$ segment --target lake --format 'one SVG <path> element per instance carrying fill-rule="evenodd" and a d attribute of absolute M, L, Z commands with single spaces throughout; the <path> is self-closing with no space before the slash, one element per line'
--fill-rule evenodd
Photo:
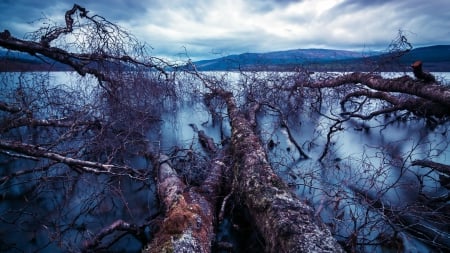
<path fill-rule="evenodd" d="M 392 222 L 389 218 L 396 215 L 405 219 L 411 214 L 418 215 L 417 202 L 422 195 L 432 198 L 440 198 L 449 192 L 440 183 L 440 174 L 432 170 L 410 165 L 413 160 L 429 159 L 444 164 L 450 164 L 450 149 L 448 143 L 448 122 L 431 128 L 426 120 L 401 112 L 385 117 L 375 117 L 370 120 L 349 119 L 340 123 L 330 135 L 330 130 L 340 118 L 341 108 L 339 102 L 342 94 L 329 88 L 322 94 L 334 99 L 324 100 L 319 114 L 311 103 L 305 102 L 300 109 L 286 114 L 288 128 L 280 126 L 280 115 L 269 108 L 263 108 L 258 115 L 258 130 L 263 144 L 274 143 L 273 147 L 267 149 L 271 165 L 299 197 L 312 205 L 317 216 L 330 226 L 333 233 L 341 242 L 348 240 L 356 230 L 361 243 L 366 245 L 361 250 L 384 252 L 384 248 L 368 244 L 379 239 L 382 234 L 395 234 L 403 239 L 404 252 L 429 252 L 425 242 Z M 222 134 L 230 136 L 230 128 L 225 108 L 216 111 L 223 117 L 218 121 L 213 119 L 200 94 L 201 84 L 195 84 L 193 90 L 179 90 L 177 105 L 170 110 L 164 111 L 159 125 L 147 133 L 148 142 L 165 154 L 171 152 L 175 148 L 201 150 L 196 133 L 190 124 L 194 124 L 209 135 L 220 145 Z M 95 94 L 96 81 L 91 78 L 81 78 L 72 72 L 48 72 L 49 84 L 64 88 L 77 90 L 79 95 L 88 100 Z M 102 220 L 100 228 L 115 217 L 128 217 L 142 223 L 138 217 L 151 209 L 155 202 L 154 184 L 147 192 L 141 190 L 139 194 L 128 193 L 126 203 L 139 202 L 138 196 L 146 201 L 138 212 L 129 211 L 119 203 L 108 204 L 104 209 L 113 212 L 112 206 L 120 206 L 123 210 L 114 212 L 111 219 Z M 208 75 L 220 76 L 220 81 L 227 84 L 234 94 L 241 94 L 243 85 L 254 77 L 264 79 L 280 76 L 286 76 L 291 73 L 259 73 L 255 76 L 251 73 L 244 77 L 238 72 L 207 72 Z M 93 186 L 80 192 L 69 206 L 78 212 L 66 212 L 67 221 L 71 221 L 84 208 L 89 208 L 82 204 L 99 190 Z M 422 216 L 416 223 L 423 224 L 440 233 L 443 242 L 450 241 L 450 236 L 434 222 Z M 149 168 L 149 162 L 142 157 L 130 157 L 132 167 L 139 169 Z M 4 85 L 1 89 L 11 89 L 24 78 L 30 81 L 37 80 L 25 74 L 8 80 L 8 86 Z M 439 72 L 434 75 L 445 84 L 450 84 L 450 72 Z M 191 76 L 178 75 L 177 85 L 193 82 Z M 9 212 L 12 204 L 3 202 L 0 206 L 0 214 Z M 380 73 L 384 77 L 399 77 L 405 73 Z M 310 158 L 304 159 L 295 145 L 294 140 Z M 367 103 L 367 110 L 380 106 L 378 101 Z M 318 161 L 328 143 L 329 150 L 324 160 Z M 84 218 L 82 223 L 95 222 L 95 216 Z M 108 185 L 108 178 L 96 179 L 102 184 Z M 40 238 L 39 248 L 49 240 Z M 391 212 L 390 216 L 381 210 L 380 205 Z M 11 188 L 0 188 L 0 193 L 10 191 Z M 132 182 L 127 182 L 133 190 L 137 189 Z M 83 239 L 76 239 L 74 244 L 81 243 Z M 315 73 L 315 79 L 324 73 Z M 0 235 L 8 232 L 0 229 Z M 328 73 L 336 76 L 343 73 Z M 198 94 L 194 100 L 189 97 Z M 86 183 L 92 180 L 85 177 Z"/>

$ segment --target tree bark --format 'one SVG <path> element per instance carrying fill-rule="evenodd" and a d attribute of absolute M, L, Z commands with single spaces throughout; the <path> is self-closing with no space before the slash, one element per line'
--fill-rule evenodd
<path fill-rule="evenodd" d="M 216 222 L 216 207 L 225 165 L 223 162 L 224 152 L 228 149 L 223 149 L 218 152 L 213 142 L 212 138 L 208 137 L 203 131 L 198 131 L 198 137 L 209 145 L 204 146 L 207 152 L 215 156 L 210 163 L 210 172 L 208 176 L 200 187 L 187 187 L 180 179 L 175 171 L 170 165 L 167 156 L 161 155 L 157 158 L 158 166 L 158 177 L 157 175 L 159 197 L 162 201 L 166 210 L 165 218 L 160 228 L 152 242 L 142 251 L 145 252 L 206 252 L 211 252 L 211 247 L 215 235 L 214 230 L 214 226 Z"/>
<path fill-rule="evenodd" d="M 160 155 L 158 159 L 159 164 L 157 180 L 158 182 L 158 194 L 160 199 L 163 203 L 166 210 L 166 214 L 160 228 L 152 242 L 144 248 L 143 252 L 149 253 L 172 252 L 198 252 L 203 253 L 210 252 L 211 248 L 211 243 L 214 234 L 213 223 L 213 208 L 210 203 L 193 188 L 187 188 L 185 184 L 181 181 L 174 169 L 170 165 L 167 156 Z"/>
<path fill-rule="evenodd" d="M 298 199 L 296 195 L 289 190 L 287 186 L 273 171 L 268 161 L 263 147 L 257 135 L 253 132 L 251 124 L 238 109 L 231 93 L 218 89 L 213 90 L 226 101 L 232 128 L 231 147 L 233 157 L 236 163 L 234 167 L 236 189 L 241 200 L 246 207 L 258 231 L 265 240 L 265 252 L 343 252 L 342 248 L 332 236 L 328 228 L 314 217 L 312 208 L 304 202 Z"/>

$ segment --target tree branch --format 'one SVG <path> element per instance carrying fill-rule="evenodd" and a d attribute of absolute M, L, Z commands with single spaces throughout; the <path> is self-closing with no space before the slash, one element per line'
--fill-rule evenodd
<path fill-rule="evenodd" d="M 435 162 L 428 160 L 413 160 L 411 164 L 413 165 L 431 168 L 447 175 L 450 175 L 450 166 L 445 164 Z"/>
<path fill-rule="evenodd" d="M 10 150 L 30 156 L 35 157 L 46 158 L 63 163 L 69 166 L 74 166 L 81 169 L 86 172 L 94 173 L 98 173 L 109 174 L 120 176 L 127 176 L 135 179 L 142 180 L 147 180 L 144 174 L 133 169 L 125 166 L 121 166 L 88 161 L 73 158 L 69 157 L 53 152 L 41 147 L 34 145 L 17 142 L 9 141 L 0 139 L 0 149 Z"/>
<path fill-rule="evenodd" d="M 368 87 L 379 91 L 394 92 L 399 92 L 420 97 L 445 106 L 450 106 L 450 87 L 441 85 L 434 82 L 426 85 L 422 82 L 406 76 L 393 79 L 386 79 L 374 74 L 368 73 L 355 72 L 353 73 L 321 81 L 306 83 L 302 83 L 296 84 L 304 87 L 319 88 L 330 88 L 350 84 L 357 84 L 359 83 Z"/>
<path fill-rule="evenodd" d="M 71 33 L 73 30 L 73 25 L 74 19 L 73 21 L 72 15 L 74 15 L 77 10 L 80 11 L 80 17 L 86 17 L 87 13 L 86 9 L 82 7 L 75 3 L 71 10 L 66 11 L 65 16 L 65 21 L 66 27 L 57 27 L 47 34 L 43 35 L 41 39 L 41 44 L 45 46 L 45 47 L 49 47 L 51 42 L 58 38 L 60 35 L 65 34 Z"/>
<path fill-rule="evenodd" d="M 442 117 L 446 115 L 450 115 L 450 107 L 445 107 L 438 103 L 421 98 L 413 97 L 402 97 L 396 96 L 386 92 L 372 91 L 364 89 L 365 90 L 358 90 L 347 94 L 340 102 L 343 113 L 342 115 L 348 115 L 352 117 L 357 117 L 362 119 L 367 120 L 379 115 L 389 113 L 400 110 L 407 110 L 419 116 L 423 116 L 427 117 L 432 116 Z M 350 101 L 351 97 L 359 97 L 364 96 L 368 98 L 371 98 L 383 100 L 391 104 L 392 106 L 388 108 L 383 109 L 374 111 L 367 115 L 356 114 L 355 112 L 347 112 L 345 106 L 346 102 Z"/>
<path fill-rule="evenodd" d="M 136 235 L 140 234 L 142 232 L 140 228 L 134 224 L 131 224 L 126 222 L 122 220 L 117 220 L 108 226 L 104 228 L 90 240 L 85 242 L 84 245 L 85 251 L 96 247 L 100 244 L 102 239 L 107 236 L 117 231 L 124 231 L 129 232 Z"/>

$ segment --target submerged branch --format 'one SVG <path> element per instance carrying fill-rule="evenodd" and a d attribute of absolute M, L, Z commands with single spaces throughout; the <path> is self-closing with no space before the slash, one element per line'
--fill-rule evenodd
<path fill-rule="evenodd" d="M 89 252 L 90 249 L 93 249 L 98 246 L 101 242 L 103 238 L 117 231 L 123 231 L 138 235 L 139 234 L 144 232 L 137 226 L 138 225 L 128 223 L 122 220 L 117 220 L 108 226 L 102 229 L 95 237 L 88 241 L 86 241 L 84 247 L 86 252 Z"/>
<path fill-rule="evenodd" d="M 431 168 L 435 170 L 450 176 L 450 166 L 445 164 L 435 162 L 428 160 L 414 160 L 413 162 L 412 160 L 412 165 L 420 166 L 425 167 Z"/>
<path fill-rule="evenodd" d="M 90 173 L 108 174 L 122 176 L 127 176 L 136 179 L 141 180 L 145 180 L 146 178 L 144 174 L 126 166 L 121 166 L 117 165 L 107 164 L 83 160 L 65 156 L 60 154 L 56 152 L 49 151 L 49 150 L 36 145 L 26 144 L 25 143 L 9 141 L 0 139 L 0 149 L 8 150 L 12 151 L 29 156 L 39 158 L 45 158 L 65 164 L 71 167 L 74 167 Z"/>
<path fill-rule="evenodd" d="M 284 119 L 282 119 L 281 126 L 285 128 L 287 132 L 289 140 L 292 142 L 300 154 L 304 159 L 309 159 L 310 157 L 305 153 L 301 147 L 297 142 L 292 134 L 288 125 L 287 126 L 287 121 Z"/>

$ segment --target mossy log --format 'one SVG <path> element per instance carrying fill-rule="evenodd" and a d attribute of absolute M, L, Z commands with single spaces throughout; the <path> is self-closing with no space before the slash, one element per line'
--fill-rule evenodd
<path fill-rule="evenodd" d="M 193 187 L 188 187 L 181 181 L 176 172 L 171 166 L 168 157 L 164 155 L 160 155 L 158 159 L 158 173 L 157 177 L 158 185 L 158 194 L 166 210 L 164 219 L 159 229 L 151 243 L 144 248 L 143 252 L 153 253 L 170 252 L 195 252 L 204 253 L 211 252 L 211 244 L 214 237 L 213 218 L 214 220 L 214 206 Z"/>
<path fill-rule="evenodd" d="M 232 154 L 235 161 L 234 170 L 236 191 L 240 194 L 238 198 L 247 209 L 250 216 L 258 231 L 263 238 L 266 252 L 343 252 L 342 248 L 332 236 L 328 228 L 314 217 L 312 208 L 307 204 L 299 199 L 273 171 L 267 159 L 265 151 L 258 137 L 254 132 L 251 124 L 238 109 L 231 93 L 215 88 L 215 93 L 225 99 L 232 128 L 231 145 Z"/>

